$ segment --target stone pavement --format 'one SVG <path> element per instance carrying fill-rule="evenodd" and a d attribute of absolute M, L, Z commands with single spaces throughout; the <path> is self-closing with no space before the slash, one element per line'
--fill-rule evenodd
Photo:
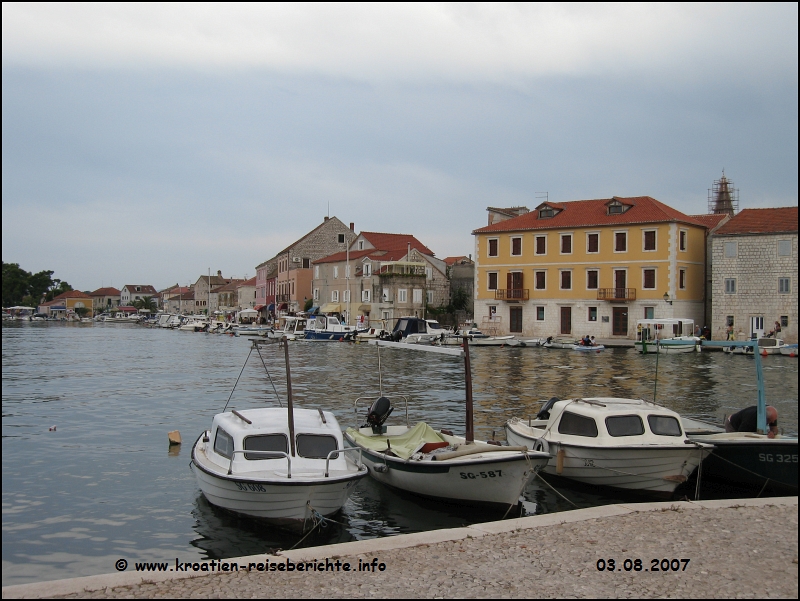
<path fill-rule="evenodd" d="M 494 597 L 653 598 L 770 597 L 798 598 L 798 524 L 797 497 L 786 498 L 613 505 L 436 531 L 284 552 L 280 555 L 232 559 L 240 565 L 239 573 L 200 575 L 177 572 L 144 574 L 130 571 L 115 574 L 3 588 L 3 598 L 39 597 L 76 598 L 322 598 L 389 598 Z M 242 571 L 247 562 L 286 565 L 289 561 L 294 571 Z M 358 569 L 369 563 L 370 571 Z M 298 571 L 301 562 L 308 571 Z M 352 571 L 343 571 L 348 562 Z M 613 559 L 615 571 L 609 571 Z"/>

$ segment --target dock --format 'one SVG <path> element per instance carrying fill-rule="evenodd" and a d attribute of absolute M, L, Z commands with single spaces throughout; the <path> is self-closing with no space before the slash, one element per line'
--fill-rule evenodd
<path fill-rule="evenodd" d="M 203 572 L 200 564 L 176 572 L 179 558 L 169 564 L 170 572 L 136 572 L 131 564 L 126 571 L 96 576 L 5 587 L 2 598 L 201 598 L 215 597 L 294 598 L 377 598 L 534 597 L 625 598 L 629 597 L 716 598 L 749 597 L 798 598 L 798 516 L 797 497 L 618 504 L 412 534 L 217 561 L 216 566 L 237 564 L 238 572 Z"/>

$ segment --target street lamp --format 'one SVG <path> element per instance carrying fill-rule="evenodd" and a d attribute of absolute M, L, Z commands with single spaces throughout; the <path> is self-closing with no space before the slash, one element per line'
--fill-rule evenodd
<path fill-rule="evenodd" d="M 663 298 L 664 302 L 670 305 L 674 304 L 672 299 L 671 301 L 668 292 L 665 292 L 663 296 Z"/>

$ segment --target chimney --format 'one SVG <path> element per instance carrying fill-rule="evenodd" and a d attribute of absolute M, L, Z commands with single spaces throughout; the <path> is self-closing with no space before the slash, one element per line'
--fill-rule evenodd
<path fill-rule="evenodd" d="M 324 222 L 327 222 L 329 219 L 329 217 L 327 216 L 324 217 Z"/>
<path fill-rule="evenodd" d="M 350 222 L 350 230 L 353 231 L 354 231 L 354 222 Z"/>
<path fill-rule="evenodd" d="M 221 270 L 218 270 L 217 274 L 220 278 L 221 276 Z"/>

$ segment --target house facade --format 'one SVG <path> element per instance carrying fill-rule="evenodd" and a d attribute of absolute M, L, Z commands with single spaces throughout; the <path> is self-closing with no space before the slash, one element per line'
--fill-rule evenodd
<path fill-rule="evenodd" d="M 236 306 L 237 310 L 248 309 L 254 309 L 256 306 L 256 277 L 238 283 L 236 290 Z"/>
<path fill-rule="evenodd" d="M 119 306 L 121 301 L 121 291 L 112 287 L 104 287 L 89 293 L 92 298 L 92 306 L 93 314 L 98 314 Z"/>
<path fill-rule="evenodd" d="M 86 293 L 77 290 L 73 290 L 59 294 L 50 301 L 39 305 L 37 311 L 51 317 L 62 318 L 66 318 L 76 313 L 75 309 L 87 309 L 90 315 L 93 305 L 93 297 Z"/>
<path fill-rule="evenodd" d="M 724 340 L 728 325 L 732 325 L 737 339 L 761 337 L 773 330 L 776 320 L 781 326 L 781 337 L 787 342 L 798 342 L 798 288 L 798 207 L 744 209 L 712 234 L 712 306 L 713 336 Z"/>
<path fill-rule="evenodd" d="M 219 309 L 219 305 L 217 295 L 212 293 L 216 290 L 232 282 L 233 278 L 224 278 L 221 271 L 217 271 L 217 275 L 201 275 L 195 283 L 193 288 L 195 303 L 195 314 L 204 313 L 209 314 Z"/>
<path fill-rule="evenodd" d="M 152 298 L 159 292 L 151 285 L 125 285 L 120 292 L 120 305 L 125 306 L 131 306 L 135 301 L 144 299 L 146 297 Z"/>
<path fill-rule="evenodd" d="M 428 306 L 441 306 L 449 301 L 449 288 L 444 261 L 437 259 L 432 251 L 411 235 L 362 232 L 355 238 L 347 251 L 334 254 L 314 262 L 312 288 L 312 298 L 321 313 L 335 313 L 341 315 L 346 323 L 367 327 L 392 327 L 395 319 L 410 315 L 424 317 Z"/>
<path fill-rule="evenodd" d="M 637 319 L 683 317 L 703 321 L 706 225 L 652 198 L 645 196 L 564 202 L 545 202 L 529 212 L 516 208 L 517 216 L 497 220 L 500 210 L 490 208 L 490 225 L 474 230 L 476 266 L 475 291 L 475 321 L 491 323 L 498 333 L 538 337 L 553 335 L 581 336 L 588 334 L 603 338 L 635 338 Z"/>

